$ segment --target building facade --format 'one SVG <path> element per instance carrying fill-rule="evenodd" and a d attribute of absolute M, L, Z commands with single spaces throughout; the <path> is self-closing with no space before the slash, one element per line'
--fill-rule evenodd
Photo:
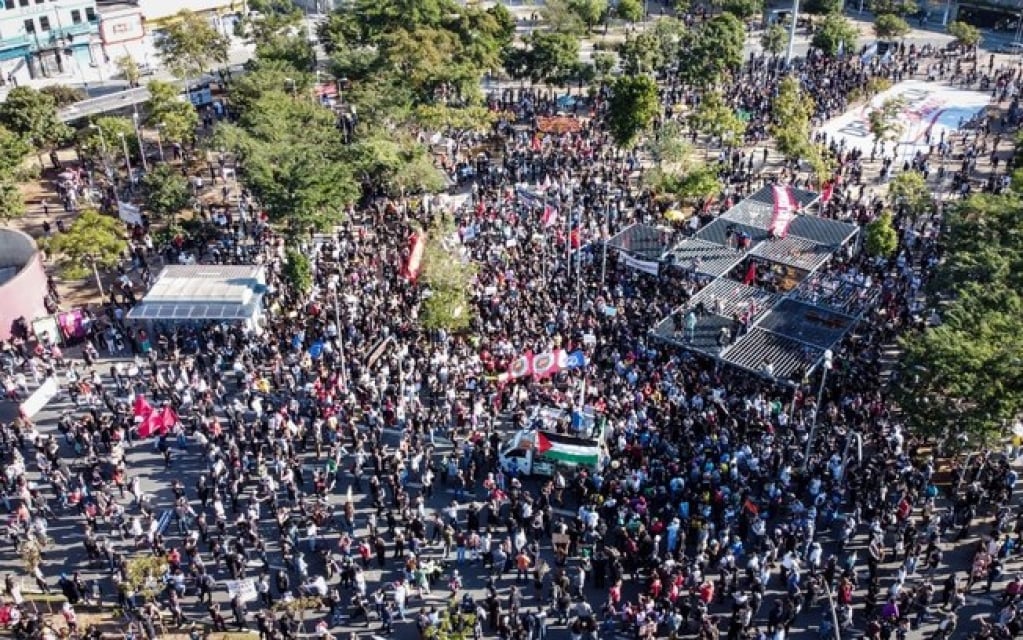
<path fill-rule="evenodd" d="M 99 37 L 99 17 L 95 0 L 0 0 L 0 71 L 4 81 L 20 75 L 26 70 L 29 78 L 42 78 L 72 73 L 84 66 L 94 66 L 103 60 Z"/>

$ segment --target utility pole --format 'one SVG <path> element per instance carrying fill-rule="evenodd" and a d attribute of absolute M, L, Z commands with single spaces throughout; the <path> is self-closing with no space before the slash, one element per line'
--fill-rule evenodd
<path fill-rule="evenodd" d="M 787 65 L 791 64 L 795 52 L 794 51 L 797 25 L 798 20 L 799 0 L 793 0 L 789 37 L 786 61 Z"/>
<path fill-rule="evenodd" d="M 821 380 L 812 419 L 811 427 L 807 442 L 803 463 L 804 469 L 808 467 L 810 454 L 813 446 L 818 420 L 819 411 L 823 396 L 828 371 L 832 368 L 833 362 L 833 352 L 829 349 L 824 352 L 822 367 Z"/>

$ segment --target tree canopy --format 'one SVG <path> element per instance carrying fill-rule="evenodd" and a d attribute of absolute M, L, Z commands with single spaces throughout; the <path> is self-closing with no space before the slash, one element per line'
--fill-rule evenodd
<path fill-rule="evenodd" d="M 738 68 L 743 63 L 743 50 L 746 32 L 744 24 L 735 16 L 729 13 L 724 13 L 715 16 L 698 27 L 686 32 L 682 40 L 679 54 L 680 74 L 684 81 L 692 85 L 704 87 L 717 84 L 726 75 Z"/>
<path fill-rule="evenodd" d="M 0 124 L 21 137 L 38 151 L 47 149 L 67 139 L 71 134 L 70 128 L 60 120 L 56 99 L 49 93 L 44 93 L 30 87 L 19 86 L 12 89 L 0 106 Z"/>
<path fill-rule="evenodd" d="M 806 155 L 811 144 L 811 130 L 810 126 L 813 109 L 812 99 L 801 87 L 798 79 L 794 76 L 787 76 L 780 84 L 772 106 L 772 122 L 768 130 L 775 139 L 777 149 L 789 160 L 797 160 Z"/>
<path fill-rule="evenodd" d="M 911 29 L 906 20 L 895 14 L 888 13 L 879 15 L 876 18 L 873 26 L 874 32 L 878 39 L 893 39 L 903 37 L 909 33 Z"/>
<path fill-rule="evenodd" d="M 185 143 L 194 141 L 198 120 L 198 115 L 193 104 L 180 99 L 180 91 L 174 84 L 153 79 L 148 85 L 150 97 L 147 103 L 147 125 L 161 128 L 161 135 L 166 139 L 172 142 Z"/>
<path fill-rule="evenodd" d="M 829 56 L 835 56 L 843 51 L 850 54 L 855 51 L 858 32 L 849 20 L 840 14 L 828 14 L 815 31 L 812 40 L 812 45 L 822 51 Z"/>
<path fill-rule="evenodd" d="M 176 214 L 187 207 L 190 201 L 190 194 L 188 181 L 177 169 L 168 164 L 159 164 L 154 167 L 143 177 L 142 181 L 147 207 L 159 216 L 168 216 Z"/>
<path fill-rule="evenodd" d="M 93 210 L 85 210 L 77 217 L 66 232 L 51 237 L 44 244 L 45 250 L 56 260 L 62 275 L 69 279 L 82 279 L 88 275 L 93 265 L 102 269 L 111 269 L 117 266 L 128 250 L 128 243 L 125 237 L 124 224 L 118 219 L 100 214 Z"/>
<path fill-rule="evenodd" d="M 615 79 L 612 85 L 607 115 L 608 125 L 612 135 L 618 145 L 625 147 L 631 146 L 642 132 L 648 128 L 659 111 L 660 104 L 657 85 L 653 78 L 646 75 L 622 76 Z"/>
<path fill-rule="evenodd" d="M 1023 359 L 1023 236 L 1017 231 L 1023 227 L 1023 202 L 1015 191 L 1000 195 L 978 194 L 946 210 L 945 227 L 942 239 L 944 257 L 931 284 L 932 304 L 941 304 L 941 324 L 904 337 L 902 344 L 905 350 L 898 388 L 898 399 L 911 426 L 925 435 L 969 434 L 973 441 L 990 442 L 993 437 L 1004 434 L 1007 423 L 1017 417 L 1023 398 L 1023 376 L 1018 375 Z"/>
<path fill-rule="evenodd" d="M 212 25 L 206 17 L 188 10 L 182 10 L 176 14 L 163 31 L 163 35 L 156 40 L 156 48 L 163 64 L 177 77 L 184 80 L 193 79 L 209 70 L 212 65 L 226 63 L 229 45 L 229 38 Z"/>
<path fill-rule="evenodd" d="M 968 48 L 975 47 L 981 41 L 981 32 L 975 27 L 967 23 L 959 21 L 954 21 L 947 26 L 948 31 L 956 40 L 962 46 Z"/>

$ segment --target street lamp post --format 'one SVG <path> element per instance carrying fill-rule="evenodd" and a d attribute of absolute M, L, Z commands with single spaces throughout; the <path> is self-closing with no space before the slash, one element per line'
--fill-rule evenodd
<path fill-rule="evenodd" d="M 98 125 L 90 124 L 89 128 L 98 132 L 101 144 L 102 154 L 102 160 L 105 173 L 108 179 L 112 179 L 112 174 L 108 160 L 109 150 L 102 130 Z"/>
<path fill-rule="evenodd" d="M 137 104 L 133 115 L 133 122 L 140 152 L 142 167 L 144 172 L 148 174 L 148 166 L 145 153 L 142 136 L 141 137 L 140 118 L 137 109 Z"/>
<path fill-rule="evenodd" d="M 165 162 L 165 158 L 162 143 L 162 131 L 165 125 L 161 122 L 156 125 L 158 150 L 161 162 Z"/>
<path fill-rule="evenodd" d="M 347 389 L 347 380 L 346 363 L 344 343 L 344 331 L 341 324 L 340 313 L 341 298 L 340 295 L 340 287 L 336 284 L 331 287 L 334 300 L 334 307 L 335 323 L 337 328 L 338 344 L 338 355 L 340 366 L 340 383 Z"/>
<path fill-rule="evenodd" d="M 824 352 L 824 357 L 822 365 L 822 375 L 817 397 L 817 401 L 815 405 L 803 463 L 804 468 L 808 467 L 809 459 L 812 449 L 817 426 L 820 407 L 822 400 L 828 371 L 832 368 L 833 362 L 833 352 L 829 349 Z"/>
<path fill-rule="evenodd" d="M 129 151 L 126 137 L 123 132 L 118 134 L 121 140 L 125 158 L 126 168 L 128 173 L 129 187 L 133 186 L 133 170 L 130 162 Z"/>
<path fill-rule="evenodd" d="M 790 26 L 789 39 L 787 51 L 786 64 L 791 64 L 791 62 L 794 57 L 795 50 L 794 50 L 797 26 L 799 6 L 799 0 L 793 0 L 792 11 Z"/>

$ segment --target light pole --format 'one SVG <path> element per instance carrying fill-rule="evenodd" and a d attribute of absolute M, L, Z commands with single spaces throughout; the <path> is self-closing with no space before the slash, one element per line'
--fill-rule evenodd
<path fill-rule="evenodd" d="M 788 47 L 787 51 L 786 64 L 790 64 L 794 56 L 794 50 L 798 18 L 799 0 L 793 0 L 789 37 Z"/>
<path fill-rule="evenodd" d="M 165 125 L 161 122 L 156 125 L 157 137 L 157 141 L 160 158 L 161 162 L 165 162 L 164 152 L 162 144 L 162 131 Z"/>
<path fill-rule="evenodd" d="M 821 380 L 815 405 L 803 463 L 804 468 L 808 467 L 817 425 L 819 412 L 822 401 L 828 371 L 832 368 L 833 362 L 833 352 L 829 349 L 824 352 L 823 357 Z"/>
<path fill-rule="evenodd" d="M 146 158 L 140 126 L 140 118 L 137 109 L 137 104 L 133 115 L 133 122 L 137 140 L 139 147 L 142 166 L 144 172 L 148 174 L 148 166 Z"/>
<path fill-rule="evenodd" d="M 121 140 L 123 149 L 125 156 L 126 167 L 128 174 L 129 186 L 133 185 L 133 171 L 130 162 L 129 151 L 126 137 L 123 132 L 119 132 L 119 136 Z"/>
<path fill-rule="evenodd" d="M 90 124 L 89 128 L 98 132 L 100 140 L 102 152 L 102 160 L 105 173 L 108 179 L 112 179 L 112 173 L 108 161 L 109 150 L 102 130 L 97 124 Z"/>
<path fill-rule="evenodd" d="M 335 323 L 337 328 L 338 344 L 338 355 L 340 366 L 340 383 L 347 389 L 347 380 L 345 350 L 344 345 L 343 327 L 341 326 L 340 313 L 341 298 L 340 297 L 340 287 L 336 284 L 332 284 L 330 288 L 334 299 L 334 305 Z"/>

